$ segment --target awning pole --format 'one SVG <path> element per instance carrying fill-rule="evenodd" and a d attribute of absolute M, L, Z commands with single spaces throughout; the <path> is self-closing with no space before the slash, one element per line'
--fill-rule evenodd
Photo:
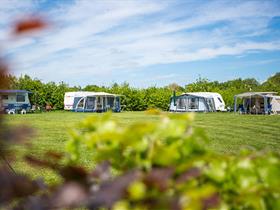
<path fill-rule="evenodd" d="M 85 112 L 85 108 L 87 97 L 85 97 L 83 104 L 83 112 Z"/>
<path fill-rule="evenodd" d="M 238 111 L 237 110 L 237 103 L 236 105 L 237 101 L 237 98 L 238 97 L 234 96 L 234 112 Z"/>
<path fill-rule="evenodd" d="M 17 98 L 17 91 L 16 93 L 16 100 L 15 113 L 17 112 L 17 105 L 18 107 Z"/>
<path fill-rule="evenodd" d="M 265 114 L 268 114 L 268 107 L 267 98 L 268 97 L 264 96 L 264 108 Z"/>
<path fill-rule="evenodd" d="M 250 114 L 253 112 L 251 111 L 252 109 L 252 98 L 250 94 L 250 105 L 249 110 Z M 256 107 L 256 106 L 255 105 L 255 107 Z"/>

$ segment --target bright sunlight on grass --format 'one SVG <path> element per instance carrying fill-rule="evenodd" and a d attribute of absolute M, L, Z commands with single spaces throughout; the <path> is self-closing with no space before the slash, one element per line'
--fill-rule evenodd
<path fill-rule="evenodd" d="M 241 115 L 230 113 L 202 113 L 196 114 L 194 126 L 203 128 L 206 132 L 209 138 L 209 147 L 214 151 L 224 153 L 236 153 L 243 147 L 259 149 L 264 149 L 276 151 L 280 151 L 280 116 L 246 115 Z M 68 131 L 88 116 L 95 115 L 101 115 L 96 113 L 82 113 L 62 112 L 54 112 L 37 114 L 17 115 L 6 115 L 7 123 L 13 126 L 20 123 L 33 127 L 36 132 L 35 137 L 32 141 L 32 147 L 25 148 L 22 146 L 15 146 L 18 152 L 18 157 L 26 153 L 40 155 L 49 150 L 53 150 L 63 152 L 65 144 L 69 137 Z M 120 123 L 124 125 L 135 121 L 146 120 L 152 121 L 159 120 L 158 115 L 145 115 L 144 112 L 124 112 L 122 113 L 113 113 L 113 118 L 118 119 Z M 56 181 L 57 177 L 53 175 L 50 171 L 34 169 L 22 162 L 18 162 L 13 166 L 19 171 L 23 171 L 35 176 L 43 175 L 48 182 Z M 89 152 L 84 152 L 82 159 L 82 164 L 89 167 L 93 165 Z"/>

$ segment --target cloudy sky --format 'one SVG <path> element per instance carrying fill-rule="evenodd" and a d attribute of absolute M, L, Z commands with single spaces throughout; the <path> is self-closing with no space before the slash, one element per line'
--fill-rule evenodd
<path fill-rule="evenodd" d="M 221 81 L 237 78 L 255 77 L 260 81 L 264 81 L 268 77 L 280 71 L 280 1 L 255 1 L 235 0 L 231 1 L 181 0 L 81 0 L 63 0 L 59 1 L 49 0 L 38 0 L 34 1 L 24 0 L 0 0 L 0 47 L 2 55 L 10 62 L 16 75 L 26 74 L 47 81 L 63 81 L 73 85 L 85 85 L 90 84 L 105 85 L 127 81 L 134 86 L 145 87 L 153 85 L 162 86 L 175 82 L 182 85 L 196 80 L 199 76 Z M 16 38 L 11 35 L 12 26 L 15 21 L 34 14 L 38 14 L 46 19 L 50 24 L 49 28 L 45 31 L 35 35 Z"/>

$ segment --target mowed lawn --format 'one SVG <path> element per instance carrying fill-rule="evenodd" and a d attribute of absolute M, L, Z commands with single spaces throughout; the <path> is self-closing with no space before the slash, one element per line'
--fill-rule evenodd
<path fill-rule="evenodd" d="M 209 148 L 214 151 L 224 153 L 237 153 L 243 147 L 248 147 L 258 149 L 265 149 L 280 152 L 280 116 L 246 115 L 240 115 L 232 113 L 200 113 L 195 116 L 194 126 L 203 128 L 207 134 L 210 140 Z M 69 138 L 69 131 L 85 118 L 92 115 L 102 115 L 97 113 L 81 113 L 65 112 L 55 112 L 35 114 L 19 115 L 5 115 L 7 124 L 11 126 L 15 126 L 19 124 L 23 124 L 28 125 L 34 129 L 37 134 L 29 141 L 32 142 L 32 147 L 14 146 L 17 153 L 18 159 L 26 153 L 30 154 L 41 155 L 45 152 L 51 150 L 60 151 L 64 151 L 65 143 Z M 122 125 L 142 120 L 156 121 L 161 119 L 155 115 L 147 115 L 143 112 L 124 112 L 122 113 L 114 113 L 113 118 L 118 119 Z M 40 169 L 33 169 L 26 164 L 21 159 L 12 164 L 16 170 L 27 172 L 34 176 L 43 175 L 47 181 L 54 181 L 58 179 L 51 172 Z M 91 156 L 90 152 L 84 152 L 82 158 L 81 163 L 88 167 L 92 166 Z"/>

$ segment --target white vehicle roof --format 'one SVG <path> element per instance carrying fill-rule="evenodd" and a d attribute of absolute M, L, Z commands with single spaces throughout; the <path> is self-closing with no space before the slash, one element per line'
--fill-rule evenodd
<path fill-rule="evenodd" d="M 209 98 L 214 98 L 212 97 L 217 96 L 221 97 L 222 96 L 218 93 L 212 92 L 186 92 L 188 93 L 184 93 L 180 95 L 191 95 L 200 97 Z"/>
<path fill-rule="evenodd" d="M 119 95 L 104 92 L 100 92 L 84 91 L 78 91 L 76 92 L 66 92 L 65 95 L 66 96 L 80 97 L 93 96 L 117 96 Z"/>
<path fill-rule="evenodd" d="M 243 93 L 235 95 L 235 97 L 239 97 L 240 98 L 245 97 L 260 96 L 274 97 L 277 93 L 278 92 L 246 92 L 244 93 Z"/>

